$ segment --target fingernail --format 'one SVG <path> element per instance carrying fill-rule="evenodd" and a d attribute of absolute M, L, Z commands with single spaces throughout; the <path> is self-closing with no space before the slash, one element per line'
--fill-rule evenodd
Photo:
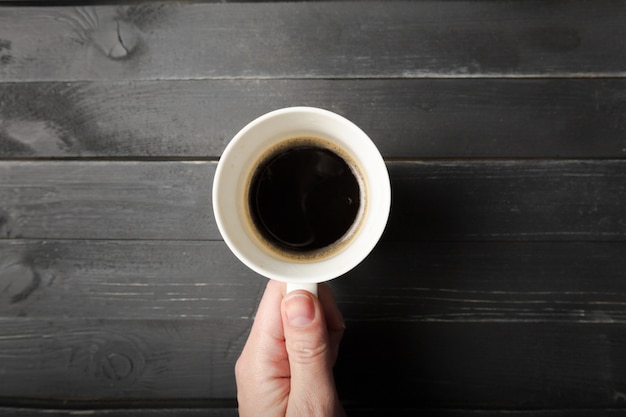
<path fill-rule="evenodd" d="M 303 327 L 308 325 L 315 319 L 315 308 L 311 297 L 305 294 L 294 294 L 288 296 L 285 300 L 285 313 L 290 324 L 296 327 Z"/>

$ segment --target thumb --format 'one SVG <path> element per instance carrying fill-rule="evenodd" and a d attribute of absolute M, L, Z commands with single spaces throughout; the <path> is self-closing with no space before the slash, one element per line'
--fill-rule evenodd
<path fill-rule="evenodd" d="M 282 303 L 282 314 L 285 342 L 289 360 L 291 375 L 291 389 L 290 398 L 297 397 L 301 394 L 309 398 L 313 396 L 323 398 L 336 392 L 332 372 L 333 356 L 323 308 L 318 298 L 306 291 L 299 290 L 287 294 Z"/>

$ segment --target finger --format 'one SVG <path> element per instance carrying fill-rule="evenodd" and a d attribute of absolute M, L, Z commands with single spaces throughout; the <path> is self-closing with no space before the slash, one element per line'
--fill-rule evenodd
<path fill-rule="evenodd" d="M 326 398 L 333 395 L 334 383 L 332 372 L 332 356 L 331 345 L 325 317 L 323 307 L 319 299 L 307 291 L 298 290 L 287 294 L 282 303 L 282 317 L 286 346 L 291 374 L 291 388 L 294 398 Z"/>

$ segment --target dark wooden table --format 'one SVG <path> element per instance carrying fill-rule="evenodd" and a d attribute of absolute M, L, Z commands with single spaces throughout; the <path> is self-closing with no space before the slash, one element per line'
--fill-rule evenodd
<path fill-rule="evenodd" d="M 99 416 L 236 416 L 233 366 L 246 339 L 266 280 L 240 265 L 221 240 L 212 215 L 211 186 L 216 164 L 227 142 L 245 123 L 270 110 L 295 104 L 323 107 L 350 118 L 370 135 L 386 159 L 393 187 L 393 209 L 383 240 L 362 265 L 331 283 L 348 324 L 336 372 L 339 393 L 351 416 L 626 416 L 626 1 L 472 1 L 257 3 L 118 3 L 93 6 L 14 3 L 0 7 L 0 412 L 1 416 L 64 415 L 71 411 Z"/>

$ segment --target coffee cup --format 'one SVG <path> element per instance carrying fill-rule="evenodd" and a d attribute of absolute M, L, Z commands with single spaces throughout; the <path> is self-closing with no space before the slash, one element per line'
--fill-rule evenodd
<path fill-rule="evenodd" d="M 374 248 L 384 231 L 390 211 L 391 195 L 389 176 L 383 159 L 374 143 L 358 126 L 336 113 L 312 107 L 290 107 L 270 112 L 252 121 L 236 134 L 227 146 L 218 163 L 213 184 L 213 209 L 218 228 L 226 244 L 239 260 L 252 270 L 268 278 L 286 282 L 288 292 L 301 288 L 316 294 L 317 284 L 343 275 L 361 262 Z"/>

